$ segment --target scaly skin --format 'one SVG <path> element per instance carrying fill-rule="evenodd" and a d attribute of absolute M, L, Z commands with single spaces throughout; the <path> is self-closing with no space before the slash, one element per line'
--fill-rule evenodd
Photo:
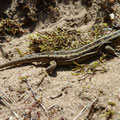
<path fill-rule="evenodd" d="M 120 37 L 120 30 L 117 31 L 111 34 L 101 38 L 84 46 L 73 50 L 67 51 L 60 51 L 46 52 L 25 56 L 16 60 L 11 61 L 4 64 L 0 65 L 0 68 L 4 68 L 9 67 L 20 65 L 26 63 L 36 62 L 40 62 L 44 63 L 49 64 L 49 62 L 53 60 L 56 61 L 57 65 L 63 65 L 72 64 L 74 60 L 75 61 L 80 63 L 90 59 L 98 55 L 100 55 L 101 52 L 100 51 L 104 49 L 105 45 L 109 44 L 114 43 L 116 38 Z"/>

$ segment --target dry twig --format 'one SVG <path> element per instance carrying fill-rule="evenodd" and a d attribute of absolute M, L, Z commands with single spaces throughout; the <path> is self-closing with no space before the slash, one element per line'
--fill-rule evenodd
<path fill-rule="evenodd" d="M 0 98 L 1 102 L 11 111 L 16 118 L 18 120 L 19 120 L 19 118 L 16 112 L 13 111 L 10 106 L 7 102 L 6 99 L 5 99 L 1 97 Z"/>
<path fill-rule="evenodd" d="M 4 96 L 6 97 L 4 99 L 8 102 L 12 103 L 12 100 L 1 90 L 0 89 L 0 93 Z"/>
<path fill-rule="evenodd" d="M 95 100 L 83 108 L 80 112 L 73 120 L 77 120 L 80 119 L 80 118 L 89 108 L 93 106 L 93 104 L 94 104 L 98 101 L 97 97 Z"/>
<path fill-rule="evenodd" d="M 38 101 L 36 97 L 35 98 L 35 93 L 33 91 L 31 87 L 28 83 L 27 79 L 26 78 L 23 80 L 27 85 L 28 87 L 31 91 L 33 97 L 36 103 L 38 103 Z M 40 102 L 39 104 L 40 106 L 43 110 L 45 113 L 45 108 Z"/>

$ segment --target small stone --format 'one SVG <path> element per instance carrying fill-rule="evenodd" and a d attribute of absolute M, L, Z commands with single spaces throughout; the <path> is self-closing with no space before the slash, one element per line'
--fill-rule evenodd
<path fill-rule="evenodd" d="M 108 0 L 109 3 L 112 4 L 116 1 L 114 0 Z"/>
<path fill-rule="evenodd" d="M 21 94 L 25 93 L 25 89 L 23 88 L 18 88 L 17 92 Z"/>
<path fill-rule="evenodd" d="M 110 14 L 109 15 L 111 20 L 113 20 L 115 17 L 116 16 L 112 13 Z"/>
<path fill-rule="evenodd" d="M 14 91 L 14 90 L 12 86 L 9 86 L 8 88 L 10 92 Z"/>

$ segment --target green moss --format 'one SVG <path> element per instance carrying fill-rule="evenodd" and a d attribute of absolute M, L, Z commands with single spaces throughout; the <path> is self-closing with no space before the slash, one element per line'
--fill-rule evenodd
<path fill-rule="evenodd" d="M 110 101 L 109 100 L 108 105 L 115 106 L 116 106 L 116 103 L 112 101 Z"/>
<path fill-rule="evenodd" d="M 71 48 L 75 48 L 78 41 L 77 37 L 76 39 L 74 35 L 70 34 L 66 31 L 61 29 L 62 28 L 58 28 L 55 32 L 46 32 L 43 34 L 38 33 L 32 34 L 29 36 L 30 41 L 30 45 L 29 46 L 30 50 L 31 50 L 38 53 L 38 52 L 51 51 L 57 51 L 62 49 L 66 49 L 67 50 Z M 74 40 L 74 44 L 73 42 Z"/>
<path fill-rule="evenodd" d="M 103 115 L 102 113 L 101 117 L 111 118 L 115 113 L 114 110 L 110 109 L 111 110 L 107 110 Z"/>
<path fill-rule="evenodd" d="M 17 48 L 15 48 L 17 53 L 21 56 L 19 57 L 23 57 L 24 55 L 24 53 Z"/>
<path fill-rule="evenodd" d="M 99 58 L 100 59 L 92 62 L 93 63 L 87 64 L 81 64 L 74 62 L 75 66 L 74 65 L 73 71 L 77 71 L 76 72 L 72 74 L 77 75 L 78 75 L 82 73 L 83 75 L 84 73 L 91 74 L 95 74 L 95 72 L 99 71 L 103 72 L 103 73 L 107 71 L 103 65 L 104 61 L 105 63 L 105 58 L 104 60 L 105 56 L 103 56 Z"/>
<path fill-rule="evenodd" d="M 72 32 L 72 31 L 70 32 L 66 30 L 60 29 L 62 28 L 57 28 L 55 31 L 42 33 L 36 33 L 32 34 L 29 36 L 30 42 L 29 46 L 30 50 L 31 50 L 38 53 L 38 52 L 51 51 L 57 51 L 63 49 L 69 49 L 74 48 L 79 46 L 80 47 L 89 43 L 95 40 L 100 36 L 103 30 L 103 28 L 107 26 L 107 24 L 96 24 L 91 30 L 87 32 L 87 35 L 83 35 L 86 34 L 79 31 L 76 31 L 78 30 Z"/>
<path fill-rule="evenodd" d="M 92 29 L 91 32 L 92 35 L 97 39 L 98 37 L 102 37 L 100 36 L 104 34 L 104 33 L 103 29 L 108 27 L 108 24 L 106 23 L 102 23 L 100 24 L 95 24 Z"/>
<path fill-rule="evenodd" d="M 25 31 L 21 28 L 22 24 L 20 24 L 15 20 L 11 20 L 13 19 L 5 18 L 7 19 L 2 19 L 0 22 L 0 35 L 3 36 L 1 35 L 6 36 L 10 35 L 13 36 L 18 36 L 24 33 Z"/>

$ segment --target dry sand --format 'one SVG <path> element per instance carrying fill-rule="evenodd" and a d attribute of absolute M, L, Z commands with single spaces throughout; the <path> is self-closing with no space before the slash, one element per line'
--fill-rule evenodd
<path fill-rule="evenodd" d="M 12 110 L 16 112 L 20 120 L 30 120 L 30 115 L 32 120 L 73 120 L 78 114 L 86 105 L 91 103 L 95 98 L 98 98 L 98 101 L 94 108 L 91 109 L 94 111 L 87 110 L 79 120 L 120 120 L 120 58 L 114 58 L 109 61 L 108 60 L 105 66 L 108 72 L 103 73 L 97 72 L 94 76 L 81 79 L 85 76 L 79 75 L 71 75 L 72 71 L 66 67 L 58 67 L 56 71 L 57 73 L 56 77 L 45 76 L 42 71 L 46 68 L 42 67 L 36 67 L 33 65 L 27 65 L 4 70 L 0 72 L 0 89 L 5 93 L 12 99 L 13 103 L 9 104 Z M 51 19 L 47 19 L 43 22 L 39 22 L 39 23 L 34 31 L 40 31 L 38 32 L 47 31 L 52 31 L 57 27 L 61 27 L 68 30 L 78 30 L 85 31 L 89 30 L 96 21 L 98 17 L 102 17 L 102 11 L 100 11 L 100 6 L 94 1 L 90 7 L 85 4 L 83 0 L 77 1 L 73 3 L 71 2 L 68 4 L 58 3 L 58 8 L 60 12 L 60 16 L 55 20 L 51 21 Z M 11 55 L 11 59 L 20 57 L 16 51 L 15 48 L 18 48 L 24 52 L 27 48 L 29 40 L 28 38 L 29 34 L 28 34 L 18 38 L 12 38 L 10 42 L 4 42 L 4 50 Z M 0 120 L 16 120 L 15 116 L 13 115 L 7 107 L 0 105 Z M 36 104 L 30 90 L 25 82 L 21 83 L 20 77 L 28 76 L 27 80 L 32 89 L 35 93 L 36 98 L 38 99 L 45 108 L 45 112 L 39 105 L 40 104 Z M 7 62 L 8 60 L 4 59 L 0 53 L 0 64 Z M 112 6 L 120 10 L 120 5 L 119 1 Z M 57 98 L 53 98 L 57 96 Z"/>

